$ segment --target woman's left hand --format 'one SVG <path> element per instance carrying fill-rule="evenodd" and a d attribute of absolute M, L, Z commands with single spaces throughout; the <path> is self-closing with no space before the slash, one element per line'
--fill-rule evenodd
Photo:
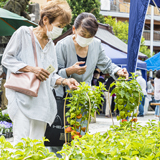
<path fill-rule="evenodd" d="M 64 83 L 66 86 L 67 84 L 71 91 L 72 90 L 76 90 L 77 89 L 79 84 L 75 79 L 71 78 L 70 79 L 66 79 L 65 78 Z"/>
<path fill-rule="evenodd" d="M 127 68 L 123 68 L 123 69 L 118 70 L 116 74 L 121 77 L 125 77 L 127 81 L 128 79 L 129 75 L 126 69 Z"/>

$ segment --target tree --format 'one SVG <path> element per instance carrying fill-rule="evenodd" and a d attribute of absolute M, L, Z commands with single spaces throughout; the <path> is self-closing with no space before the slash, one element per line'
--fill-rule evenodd
<path fill-rule="evenodd" d="M 67 31 L 70 27 L 71 29 L 71 25 L 73 25 L 75 19 L 80 13 L 85 12 L 89 12 L 94 14 L 98 21 L 99 22 L 104 23 L 104 15 L 103 17 L 100 13 L 100 5 L 101 5 L 99 0 L 77 0 L 79 1 L 75 0 L 67 0 L 67 1 L 69 4 L 72 10 L 72 19 L 71 24 L 64 28 L 64 31 Z"/>
<path fill-rule="evenodd" d="M 9 0 L 1 0 L 0 4 L 0 8 L 3 8 L 8 1 Z"/>
<path fill-rule="evenodd" d="M 146 54 L 148 58 L 151 57 L 151 52 L 149 48 L 148 50 L 148 48 L 145 44 L 145 39 L 142 35 L 141 42 L 139 52 L 140 50 L 140 52 L 145 54 L 145 56 Z M 152 56 L 155 54 L 153 51 Z"/>
<path fill-rule="evenodd" d="M 105 17 L 105 23 L 108 24 L 113 27 L 113 31 L 116 37 L 117 37 L 123 41 L 124 43 L 128 44 L 128 35 L 129 23 L 127 21 L 123 22 L 119 21 L 117 22 L 114 17 L 113 19 L 111 16 L 107 16 L 109 17 Z M 144 45 L 145 38 L 142 35 L 140 47 L 139 51 L 144 54 L 148 56 L 146 57 L 151 57 L 150 50 L 151 49 L 146 48 L 148 47 Z"/>

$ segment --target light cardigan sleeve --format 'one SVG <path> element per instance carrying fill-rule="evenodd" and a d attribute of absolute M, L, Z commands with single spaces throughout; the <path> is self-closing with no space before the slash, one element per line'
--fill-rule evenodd
<path fill-rule="evenodd" d="M 53 52 L 54 58 L 54 63 L 55 69 L 52 75 L 51 82 L 50 86 L 54 88 L 57 88 L 59 86 L 57 85 L 56 84 L 57 79 L 58 79 L 62 76 L 60 76 L 57 74 L 56 74 L 58 70 L 58 68 L 57 59 L 55 45 L 54 47 L 54 54 Z"/>
<path fill-rule="evenodd" d="M 65 60 L 66 62 L 65 58 L 66 60 L 63 50 L 63 43 L 58 42 L 56 45 L 56 51 L 58 63 L 58 73 L 61 77 L 66 78 L 70 78 L 67 76 L 66 69 L 66 64 Z"/>
<path fill-rule="evenodd" d="M 58 80 L 60 77 L 58 74 L 54 73 L 53 74 L 51 80 L 51 84 L 49 85 L 53 88 L 56 88 L 60 85 L 56 85 L 57 78 Z"/>
<path fill-rule="evenodd" d="M 16 59 L 18 58 L 16 58 L 19 53 L 20 55 L 20 53 L 22 46 L 22 39 L 23 33 L 23 29 L 22 27 L 20 28 L 16 31 L 15 31 L 10 40 L 3 54 L 2 61 L 2 65 L 4 66 L 13 73 L 22 73 L 18 71 L 20 70 L 20 69 L 25 67 L 26 66 L 28 65 L 23 62 Z"/>
<path fill-rule="evenodd" d="M 110 75 L 111 76 L 115 79 L 119 78 L 117 77 L 119 76 L 114 73 L 118 73 L 116 72 L 121 69 L 121 68 L 116 65 L 113 63 L 112 62 L 110 58 L 106 56 L 104 49 L 103 50 L 100 42 L 99 45 L 99 51 L 100 51 L 98 59 L 97 66 L 104 74 L 109 73 Z"/>

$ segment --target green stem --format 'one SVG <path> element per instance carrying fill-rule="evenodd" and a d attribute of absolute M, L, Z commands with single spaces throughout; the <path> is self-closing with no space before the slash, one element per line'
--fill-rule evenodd
<path fill-rule="evenodd" d="M 134 110 L 133 109 L 132 120 L 134 115 Z M 131 127 L 133 122 L 134 121 L 131 121 Z"/>
<path fill-rule="evenodd" d="M 81 131 L 82 125 L 81 125 L 80 126 L 80 134 L 81 136 Z M 82 117 L 80 123 L 80 125 L 82 122 Z M 83 113 L 82 114 L 83 116 Z"/>
<path fill-rule="evenodd" d="M 75 132 L 77 128 L 77 122 L 76 124 L 77 120 L 76 122 L 77 118 L 77 109 L 79 105 L 79 96 L 78 94 L 78 98 L 76 110 L 75 123 Z"/>
<path fill-rule="evenodd" d="M 67 133 L 68 135 L 68 145 L 69 143 L 69 133 Z"/>

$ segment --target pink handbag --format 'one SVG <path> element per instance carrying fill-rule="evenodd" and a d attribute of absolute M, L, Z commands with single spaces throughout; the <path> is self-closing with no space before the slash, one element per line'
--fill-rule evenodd
<path fill-rule="evenodd" d="M 11 73 L 11 74 L 9 78 L 4 85 L 5 88 L 11 89 L 21 93 L 25 94 L 29 96 L 37 97 L 38 96 L 38 92 L 40 85 L 40 80 L 36 78 L 35 74 L 31 72 L 27 72 L 23 73 L 19 73 L 17 74 Z M 37 56 L 35 42 L 34 36 L 32 30 L 30 29 L 31 36 L 33 48 L 34 54 L 34 58 L 36 66 L 37 67 L 38 67 Z"/>

